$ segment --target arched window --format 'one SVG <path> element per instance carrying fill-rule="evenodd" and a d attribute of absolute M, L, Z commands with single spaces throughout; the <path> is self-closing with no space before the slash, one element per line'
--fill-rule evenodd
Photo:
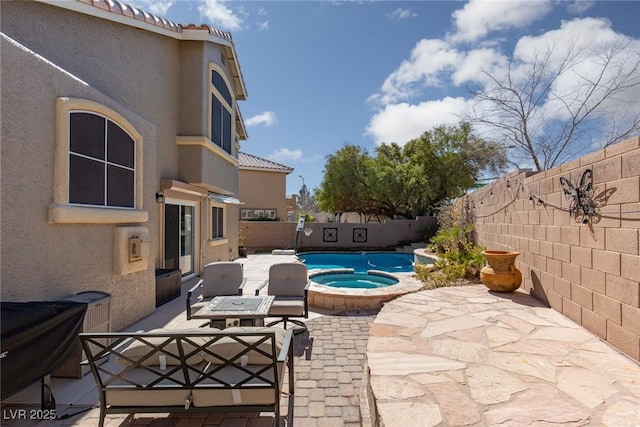
<path fill-rule="evenodd" d="M 211 67 L 211 82 L 210 86 L 211 98 L 211 141 L 222 148 L 222 149 L 231 155 L 232 150 L 233 132 L 233 99 L 225 78 L 216 70 Z"/>
<path fill-rule="evenodd" d="M 143 138 L 129 119 L 104 104 L 85 99 L 61 97 L 56 100 L 56 140 L 54 156 L 54 171 L 53 202 L 49 206 L 48 215 L 50 223 L 117 224 L 126 223 L 139 223 L 148 221 L 148 212 L 143 210 Z M 132 114 L 133 119 L 143 119 Z"/>

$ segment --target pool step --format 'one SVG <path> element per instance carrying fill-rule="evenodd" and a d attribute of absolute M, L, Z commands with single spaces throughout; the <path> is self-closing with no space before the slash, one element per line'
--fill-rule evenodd
<path fill-rule="evenodd" d="M 411 243 L 410 245 L 406 245 L 401 247 L 396 247 L 396 252 L 403 253 L 413 253 L 414 249 L 426 248 L 428 244 L 422 243 Z"/>

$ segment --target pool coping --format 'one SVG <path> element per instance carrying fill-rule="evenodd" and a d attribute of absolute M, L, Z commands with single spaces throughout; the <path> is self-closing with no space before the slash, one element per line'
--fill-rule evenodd
<path fill-rule="evenodd" d="M 336 288 L 318 284 L 312 281 L 311 276 L 320 273 L 327 274 L 345 272 L 345 269 L 309 269 L 310 283 L 308 295 L 308 305 L 318 308 L 330 310 L 367 310 L 378 309 L 382 307 L 384 303 L 406 294 L 420 290 L 425 285 L 415 278 L 415 272 L 399 273 L 379 272 L 393 277 L 399 280 L 398 284 L 377 288 L 370 288 L 366 289 L 358 288 Z"/>

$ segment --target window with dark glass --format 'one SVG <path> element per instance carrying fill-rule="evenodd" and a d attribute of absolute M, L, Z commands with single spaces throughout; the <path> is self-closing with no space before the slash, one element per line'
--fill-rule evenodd
<path fill-rule="evenodd" d="M 105 117 L 91 113 L 83 112 L 74 112 L 70 114 L 69 169 L 69 203 L 73 204 L 112 207 L 135 208 L 135 142 L 131 136 L 118 125 Z"/>
<path fill-rule="evenodd" d="M 232 100 L 230 92 L 222 76 L 216 70 L 212 70 L 212 83 L 213 85 L 229 105 L 232 105 Z"/>
<path fill-rule="evenodd" d="M 212 239 L 223 238 L 224 236 L 224 208 L 220 207 L 212 206 L 212 232 L 211 237 Z"/>
<path fill-rule="evenodd" d="M 231 109 L 233 104 L 231 94 L 222 76 L 216 70 L 212 70 L 212 85 L 213 87 L 211 97 L 211 138 L 212 142 L 220 147 L 227 152 L 231 154 L 232 146 L 232 113 Z"/>

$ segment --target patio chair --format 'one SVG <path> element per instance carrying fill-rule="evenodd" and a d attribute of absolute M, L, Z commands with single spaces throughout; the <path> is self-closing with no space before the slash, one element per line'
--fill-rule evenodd
<path fill-rule="evenodd" d="M 242 296 L 244 286 L 247 280 L 243 276 L 243 264 L 232 262 L 213 262 L 204 266 L 201 278 L 194 287 L 189 290 L 187 294 L 186 305 L 187 320 L 191 320 L 193 314 L 202 308 L 216 296 Z M 193 296 L 200 288 L 200 297 Z"/>
<path fill-rule="evenodd" d="M 291 318 L 296 317 L 308 318 L 308 289 L 310 285 L 308 278 L 308 270 L 305 264 L 298 262 L 283 263 L 275 264 L 270 267 L 268 279 L 256 289 L 255 296 L 259 295 L 260 290 L 268 285 L 268 295 L 274 295 L 275 299 L 269 312 L 269 317 L 276 317 L 281 318 L 266 325 L 269 326 L 282 322 L 285 329 L 287 328 L 287 321 L 302 327 L 297 329 L 294 333 L 298 334 L 306 331 L 307 327 L 303 321 Z"/>

